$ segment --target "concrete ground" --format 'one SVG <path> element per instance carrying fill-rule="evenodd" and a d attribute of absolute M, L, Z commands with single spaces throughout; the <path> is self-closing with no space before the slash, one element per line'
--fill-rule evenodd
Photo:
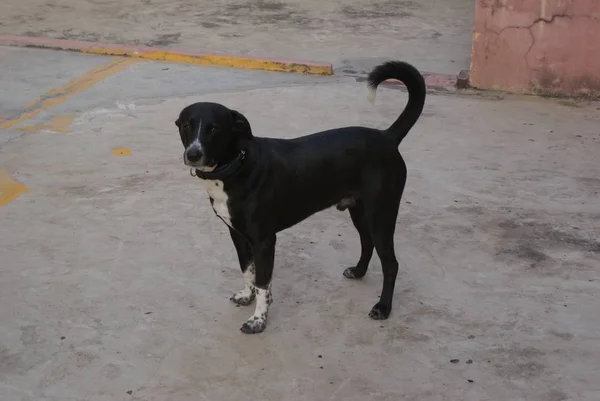
<path fill-rule="evenodd" d="M 126 44 L 140 44 L 202 52 L 216 52 L 259 57 L 283 58 L 331 62 L 338 71 L 358 71 L 369 70 L 383 59 L 409 59 L 421 70 L 434 73 L 454 74 L 469 67 L 475 0 L 342 0 L 331 2 L 316 0 L 230 0 L 222 1 L 200 0 L 105 0 L 101 1 L 57 0 L 1 0 L 0 5 L 0 35 L 25 35 Z"/>
<path fill-rule="evenodd" d="M 199 183 L 181 163 L 182 148 L 173 122 L 182 106 L 201 100 L 217 101 L 244 113 L 260 136 L 291 137 L 327 128 L 355 124 L 386 128 L 398 115 L 406 100 L 405 91 L 382 87 L 374 107 L 366 101 L 364 84 L 348 77 L 315 77 L 131 61 L 128 65 L 103 57 L 27 49 L 0 48 L 0 181 L 0 265 L 0 401 L 145 400 L 390 400 L 555 401 L 600 399 L 599 371 L 600 349 L 600 212 L 597 193 L 600 189 L 600 105 L 526 97 L 430 92 L 422 117 L 400 148 L 409 166 L 409 179 L 397 224 L 396 247 L 401 267 L 392 315 L 388 321 L 373 321 L 366 316 L 379 294 L 382 277 L 377 257 L 363 281 L 344 280 L 342 270 L 356 262 L 359 254 L 358 237 L 347 214 L 330 208 L 279 235 L 270 322 L 265 333 L 248 337 L 238 330 L 253 308 L 235 307 L 227 298 L 243 284 L 226 226 L 215 216 Z M 91 83 L 110 67 L 113 74 Z"/>

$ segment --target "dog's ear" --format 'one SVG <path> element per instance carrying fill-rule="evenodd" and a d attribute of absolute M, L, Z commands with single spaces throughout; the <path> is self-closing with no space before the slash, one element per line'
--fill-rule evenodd
<path fill-rule="evenodd" d="M 180 128 L 180 120 L 178 119 L 176 120 L 174 121 L 176 122 L 174 122 L 177 127 Z"/>
<path fill-rule="evenodd" d="M 233 126 L 232 131 L 236 134 L 241 138 L 246 139 L 250 139 L 253 137 L 250 125 L 247 119 L 239 112 L 235 110 L 231 110 L 232 118 L 233 122 Z"/>

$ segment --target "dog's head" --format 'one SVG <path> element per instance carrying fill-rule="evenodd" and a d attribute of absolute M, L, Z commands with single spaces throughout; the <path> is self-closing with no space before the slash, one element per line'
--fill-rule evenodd
<path fill-rule="evenodd" d="M 212 171 L 216 166 L 228 163 L 238 155 L 245 142 L 253 138 L 250 125 L 246 118 L 241 113 L 216 103 L 201 102 L 192 104 L 183 109 L 175 123 L 179 130 L 182 143 L 185 149 L 183 158 L 186 165 L 205 171 Z"/>

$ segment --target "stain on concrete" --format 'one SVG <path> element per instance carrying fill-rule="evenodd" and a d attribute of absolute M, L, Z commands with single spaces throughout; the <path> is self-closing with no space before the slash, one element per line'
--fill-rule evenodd
<path fill-rule="evenodd" d="M 573 247 L 581 250 L 590 251 L 596 253 L 600 252 L 600 243 L 598 240 L 585 236 L 585 233 L 574 231 L 566 231 L 547 223 L 529 223 L 506 234 L 510 236 L 519 236 L 530 232 L 534 239 L 540 243 L 544 243 L 550 246 L 554 246 Z"/>
<path fill-rule="evenodd" d="M 346 249 L 347 247 L 343 242 L 336 240 L 331 240 L 330 243 L 330 245 L 333 249 L 341 251 L 342 250 Z"/>
<path fill-rule="evenodd" d="M 201 24 L 203 27 L 211 29 L 220 27 L 221 25 L 217 23 L 205 21 L 203 22 L 201 22 Z"/>
<path fill-rule="evenodd" d="M 56 197 L 60 197 L 64 196 L 90 200 L 101 199 L 107 199 L 118 196 L 125 196 L 131 193 L 143 193 L 147 188 L 147 186 L 152 185 L 165 179 L 168 175 L 165 173 L 146 173 L 142 174 L 125 175 L 117 180 L 110 182 L 110 185 L 72 185 L 60 186 L 47 192 L 47 196 Z"/>
<path fill-rule="evenodd" d="M 448 310 L 443 309 L 433 306 L 425 304 L 420 304 L 411 310 L 408 316 L 405 317 L 404 321 L 409 324 L 413 324 L 423 319 L 447 319 L 451 317 L 451 315 Z"/>
<path fill-rule="evenodd" d="M 126 156 L 130 156 L 132 155 L 132 151 L 129 148 L 123 147 L 112 148 L 112 153 L 113 155 L 121 157 Z"/>
<path fill-rule="evenodd" d="M 103 39 L 106 40 L 100 33 L 81 30 L 71 29 L 63 29 L 59 34 L 61 39 L 72 40 L 93 41 L 91 42 L 99 41 Z"/>
<path fill-rule="evenodd" d="M 566 393 L 560 390 L 551 390 L 551 391 L 545 394 L 544 395 L 541 399 L 541 400 L 546 401 L 566 401 L 570 399 L 571 399 Z"/>
<path fill-rule="evenodd" d="M 522 259 L 524 259 L 530 263 L 530 267 L 535 267 L 550 258 L 547 255 L 540 251 L 527 244 L 520 244 L 515 247 L 508 249 L 504 249 L 498 252 L 498 256 L 499 255 L 513 256 Z"/>
<path fill-rule="evenodd" d="M 579 102 L 574 99 L 569 99 L 563 98 L 557 100 L 557 104 L 559 104 L 563 106 L 574 108 L 580 108 L 581 106 Z"/>
<path fill-rule="evenodd" d="M 505 379 L 514 380 L 529 380 L 537 378 L 544 374 L 547 368 L 542 362 L 545 355 L 545 353 L 533 347 L 521 347 L 516 344 L 510 347 L 500 347 L 489 349 L 482 353 L 479 359 L 484 360 L 489 360 L 495 370 L 497 375 Z"/>
<path fill-rule="evenodd" d="M 563 340 L 568 341 L 572 340 L 574 337 L 574 335 L 570 333 L 564 332 L 560 332 L 553 330 L 549 330 L 548 333 L 554 336 Z"/>
<path fill-rule="evenodd" d="M 21 373 L 22 371 L 19 366 L 21 362 L 19 354 L 9 352 L 8 348 L 0 344 L 0 373 L 3 377 L 10 374 Z"/>
<path fill-rule="evenodd" d="M 565 216 L 558 216 L 527 210 L 514 210 L 506 208 L 484 210 L 478 206 L 461 206 L 453 205 L 447 209 L 471 220 L 474 230 L 472 239 L 484 235 L 491 246 L 490 250 L 497 261 L 510 270 L 545 277 L 556 276 L 567 277 L 576 272 L 590 271 L 591 265 L 584 263 L 576 263 L 571 260 L 572 255 L 594 259 L 600 254 L 600 233 L 590 225 L 583 229 L 577 226 L 564 224 Z M 590 222 L 599 217 L 574 215 L 570 218 L 583 218 Z M 451 230 L 445 226 L 444 231 Z"/>
<path fill-rule="evenodd" d="M 404 326 L 396 326 L 386 331 L 386 341 L 390 343 L 398 342 L 401 343 L 411 342 L 412 343 L 427 342 L 431 340 L 429 336 L 423 333 L 417 331 L 410 327 Z"/>
<path fill-rule="evenodd" d="M 23 345 L 28 346 L 36 344 L 41 342 L 39 334 L 37 332 L 37 325 L 29 325 L 21 327 L 21 334 L 20 339 Z"/>
<path fill-rule="evenodd" d="M 239 38 L 243 36 L 244 35 L 234 34 L 219 34 L 220 37 L 227 38 Z"/>
<path fill-rule="evenodd" d="M 44 370 L 43 382 L 45 386 L 51 386 L 60 382 L 66 378 L 91 365 L 94 361 L 99 359 L 99 356 L 93 353 L 71 347 L 68 351 L 62 353 L 53 358 L 49 364 Z"/>
<path fill-rule="evenodd" d="M 171 34 L 160 34 L 156 36 L 156 38 L 146 42 L 145 44 L 148 46 L 162 46 L 164 47 L 173 44 L 178 43 L 180 38 L 181 38 L 181 33 L 175 33 Z"/>
<path fill-rule="evenodd" d="M 596 237 L 580 230 L 563 228 L 551 223 L 540 220 L 543 216 L 535 216 L 528 214 L 514 214 L 515 219 L 502 219 L 489 222 L 487 224 L 495 225 L 501 230 L 499 233 L 499 241 L 504 242 L 528 242 L 524 245 L 519 244 L 515 249 L 513 253 L 525 256 L 531 259 L 540 261 L 545 259 L 541 252 L 537 248 L 533 249 L 535 243 L 535 247 L 561 247 L 574 249 L 596 253 L 600 253 L 600 243 Z"/>
<path fill-rule="evenodd" d="M 110 380 L 113 380 L 118 378 L 122 376 L 122 368 L 118 365 L 114 363 L 108 363 L 108 364 L 101 368 L 101 374 L 106 378 Z"/>
<path fill-rule="evenodd" d="M 285 23 L 300 27 L 301 26 L 308 26 L 313 23 L 318 22 L 318 19 L 310 18 L 305 14 L 297 9 L 292 8 L 282 2 L 261 0 L 256 2 L 233 3 L 226 5 L 225 10 L 212 14 L 216 17 L 225 18 L 230 22 L 240 19 L 250 19 L 252 23 L 257 25 L 270 24 L 278 24 Z"/>
<path fill-rule="evenodd" d="M 229 4 L 224 7 L 230 11 L 237 11 L 242 10 L 247 11 L 258 10 L 275 11 L 279 11 L 286 8 L 286 4 L 282 2 L 274 1 L 258 0 L 258 1 L 239 3 Z"/>
<path fill-rule="evenodd" d="M 45 361 L 45 358 L 39 353 L 33 350 L 21 352 L 12 352 L 6 347 L 0 344 L 0 377 L 4 378 L 13 375 L 24 375 L 26 374 L 37 366 Z"/>
<path fill-rule="evenodd" d="M 355 6 L 342 6 L 340 9 L 341 14 L 348 18 L 361 18 L 370 19 L 393 18 L 403 18 L 412 16 L 411 10 L 415 10 L 419 8 L 419 4 L 412 1 L 392 1 L 374 2 L 370 2 Z"/>
<path fill-rule="evenodd" d="M 600 179 L 595 177 L 575 177 L 575 181 L 576 180 L 578 184 L 580 184 L 585 187 L 586 190 L 593 191 L 600 191 Z"/>

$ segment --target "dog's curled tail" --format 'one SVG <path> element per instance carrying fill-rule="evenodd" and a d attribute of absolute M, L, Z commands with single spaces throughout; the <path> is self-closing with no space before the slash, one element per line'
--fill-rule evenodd
<path fill-rule="evenodd" d="M 408 102 L 405 108 L 398 118 L 386 131 L 393 136 L 397 145 L 399 145 L 419 118 L 423 110 L 426 94 L 426 87 L 424 79 L 420 72 L 414 67 L 406 62 L 398 61 L 388 61 L 374 68 L 368 76 L 367 81 L 369 92 L 369 100 L 373 103 L 375 96 L 376 90 L 379 84 L 388 79 L 395 79 L 401 81 L 407 88 L 409 96 Z"/>

